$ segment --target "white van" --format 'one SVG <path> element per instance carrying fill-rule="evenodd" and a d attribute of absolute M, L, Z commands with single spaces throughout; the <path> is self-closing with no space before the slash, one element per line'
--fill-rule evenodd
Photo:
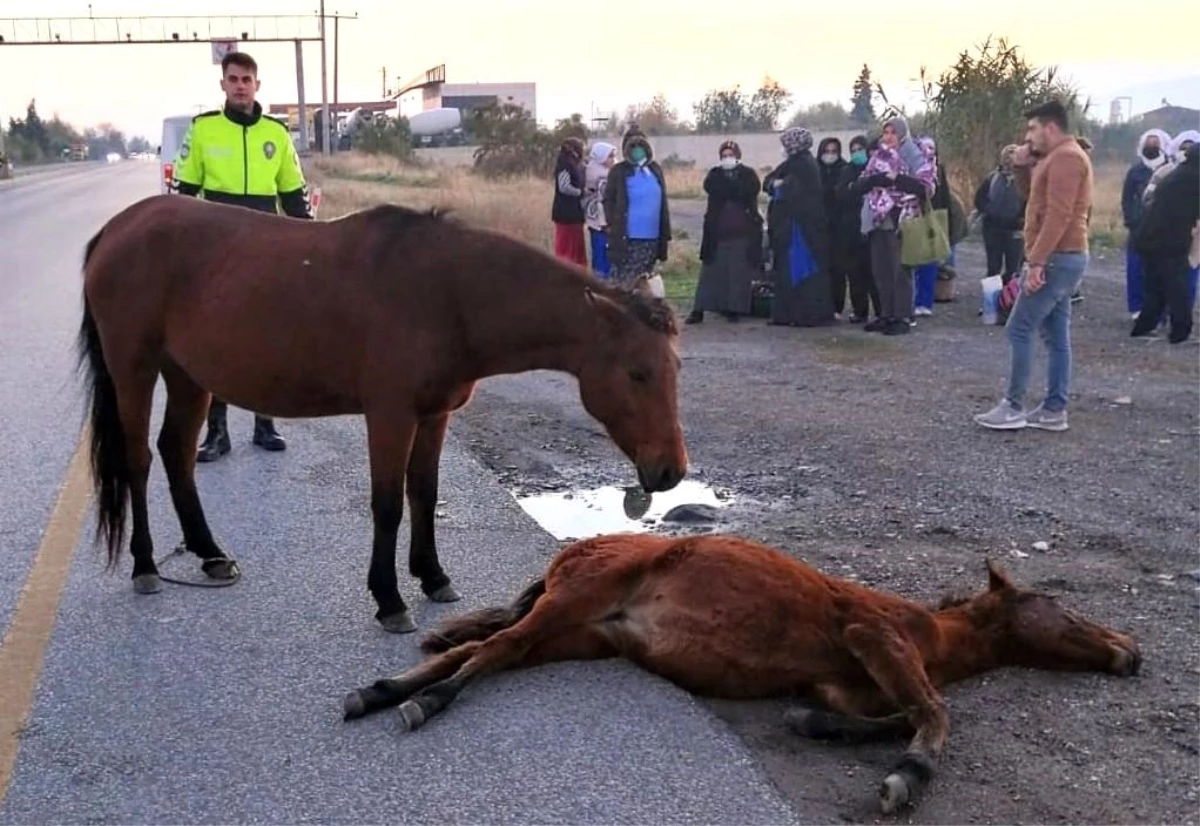
<path fill-rule="evenodd" d="M 163 119 L 161 143 L 158 150 L 160 170 L 160 192 L 165 194 L 173 191 L 174 170 L 180 148 L 192 124 L 193 115 L 177 115 Z"/>

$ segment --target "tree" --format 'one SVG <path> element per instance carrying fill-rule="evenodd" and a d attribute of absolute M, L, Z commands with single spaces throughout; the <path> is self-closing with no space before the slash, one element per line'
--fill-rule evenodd
<path fill-rule="evenodd" d="M 856 125 L 851 116 L 842 104 L 829 101 L 825 101 L 808 107 L 804 107 L 797 111 L 790 121 L 789 126 L 801 126 L 812 129 L 840 130 L 852 128 Z"/>
<path fill-rule="evenodd" d="M 746 108 L 746 127 L 751 131 L 774 131 L 777 127 L 780 116 L 790 103 L 792 95 L 777 82 L 767 76 L 760 87 L 750 100 Z"/>
<path fill-rule="evenodd" d="M 560 142 L 568 137 L 577 137 L 586 141 L 590 134 L 587 124 L 584 122 L 582 114 L 578 113 L 573 113 L 567 118 L 559 119 L 554 128 L 553 133 L 560 138 Z"/>
<path fill-rule="evenodd" d="M 650 135 L 667 135 L 680 133 L 681 127 L 677 112 L 669 103 L 663 94 L 658 93 L 647 103 L 632 105 L 628 107 L 625 119 L 626 124 L 635 122 L 639 124 L 645 134 Z"/>
<path fill-rule="evenodd" d="M 952 185 L 960 194 L 969 192 L 996 164 L 1000 150 L 1007 144 L 1021 141 L 1026 125 L 1024 111 L 1050 98 L 1060 99 L 1067 108 L 1074 129 L 1085 124 L 1086 106 L 1080 104 L 1075 90 L 1057 78 L 1055 68 L 1036 69 L 1023 58 L 1017 48 L 1002 38 L 993 43 L 990 37 L 973 55 L 963 51 L 953 66 L 941 74 L 936 82 L 927 78 L 925 68 L 920 71 L 927 106 L 928 126 L 938 140 L 939 157 L 944 163 Z"/>
<path fill-rule="evenodd" d="M 850 118 L 856 124 L 863 127 L 867 127 L 875 123 L 876 117 L 873 102 L 874 88 L 872 84 L 870 68 L 865 64 L 853 86 L 852 103 Z"/>
<path fill-rule="evenodd" d="M 390 156 L 403 161 L 409 160 L 414 152 L 412 137 L 408 119 L 404 117 L 394 118 L 381 113 L 368 120 L 360 123 L 352 138 L 352 144 L 355 149 L 369 154 Z"/>
<path fill-rule="evenodd" d="M 151 151 L 151 145 L 146 137 L 138 135 L 130 138 L 128 142 L 128 149 L 130 153 L 145 153 Z"/>
<path fill-rule="evenodd" d="M 696 120 L 695 128 L 698 133 L 729 133 L 741 130 L 747 118 L 746 103 L 737 86 L 735 86 L 729 89 L 711 90 L 693 107 Z"/>

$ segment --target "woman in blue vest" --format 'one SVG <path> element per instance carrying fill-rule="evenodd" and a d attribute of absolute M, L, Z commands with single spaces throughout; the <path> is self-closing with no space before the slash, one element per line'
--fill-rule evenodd
<path fill-rule="evenodd" d="M 608 247 L 612 279 L 619 287 L 632 288 L 641 276 L 652 274 L 657 262 L 667 260 L 671 231 L 665 179 L 662 169 L 653 159 L 653 151 L 645 135 L 635 126 L 631 126 L 624 138 L 622 148 L 623 160 L 613 166 L 609 174 L 603 197 L 604 214 L 608 222 Z"/>

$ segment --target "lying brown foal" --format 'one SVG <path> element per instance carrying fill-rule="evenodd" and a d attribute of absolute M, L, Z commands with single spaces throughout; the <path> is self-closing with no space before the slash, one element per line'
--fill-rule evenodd
<path fill-rule="evenodd" d="M 1081 619 L 1046 595 L 1016 587 L 1001 569 L 988 560 L 989 586 L 985 592 L 932 610 L 912 601 L 827 575 L 775 549 L 728 535 L 680 538 L 627 534 L 597 537 L 566 546 L 551 563 L 544 578 L 532 583 L 509 607 L 485 609 L 450 619 L 422 642 L 422 650 L 435 655 L 408 672 L 353 692 L 344 699 L 347 720 L 396 704 L 411 731 L 445 708 L 467 684 L 487 673 L 564 660 L 622 657 L 697 694 L 730 699 L 801 695 L 812 707 L 788 712 L 788 725 L 809 737 L 852 739 L 907 735 L 912 738 L 905 754 L 881 784 L 881 807 L 886 814 L 915 799 L 930 780 L 948 735 L 948 717 L 938 688 L 997 667 L 1020 666 L 1054 670 L 1099 671 L 1124 676 L 1137 674 L 1141 658 L 1134 639 Z"/>

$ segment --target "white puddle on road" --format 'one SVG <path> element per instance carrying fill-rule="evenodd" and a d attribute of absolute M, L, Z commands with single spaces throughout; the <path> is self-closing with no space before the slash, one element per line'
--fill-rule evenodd
<path fill-rule="evenodd" d="M 719 509 L 729 504 L 733 498 L 730 493 L 695 481 L 685 480 L 670 491 L 648 495 L 638 487 L 625 488 L 608 486 L 590 490 L 547 493 L 516 497 L 518 504 L 549 533 L 559 540 L 577 540 L 610 533 L 633 532 L 647 532 L 660 523 L 669 512 L 681 505 L 695 505 Z M 706 520 L 689 520 L 679 524 L 704 524 Z"/>

